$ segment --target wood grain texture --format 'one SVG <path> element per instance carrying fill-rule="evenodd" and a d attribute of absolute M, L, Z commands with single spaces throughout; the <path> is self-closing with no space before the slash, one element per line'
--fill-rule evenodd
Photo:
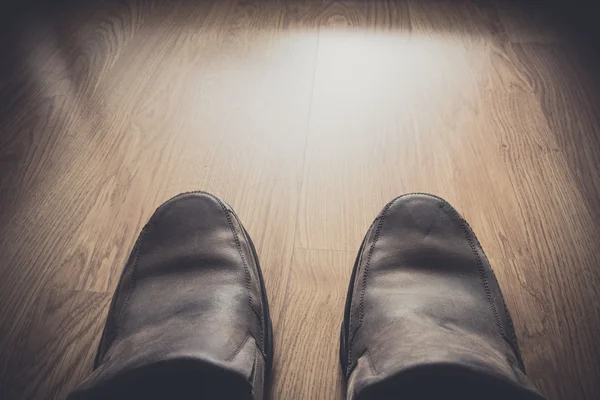
<path fill-rule="evenodd" d="M 4 377 L 11 385 L 3 385 L 2 398 L 10 399 L 29 398 L 65 398 L 72 387 L 85 378 L 92 366 L 96 351 L 104 325 L 104 321 L 112 295 L 107 293 L 72 291 L 60 289 L 49 289 L 41 291 L 26 316 L 26 321 L 11 349 L 4 349 L 2 357 L 8 359 L 10 368 Z"/>
<path fill-rule="evenodd" d="M 334 399 L 343 396 L 342 376 L 337 366 L 339 362 L 339 336 L 347 289 L 355 257 L 354 253 L 340 251 L 295 249 L 293 257 L 292 266 L 280 324 L 280 331 L 276 342 L 272 398 L 291 399 Z"/>
<path fill-rule="evenodd" d="M 422 191 L 441 195 L 458 208 L 475 230 L 494 267 L 513 317 L 529 376 L 549 399 L 596 399 L 600 372 L 600 254 L 600 101 L 594 61 L 553 20 L 557 13 L 543 15 L 540 4 L 527 2 L 405 0 L 180 1 L 140 0 L 77 2 L 68 0 L 51 7 L 41 4 L 19 13 L 0 28 L 0 46 L 5 56 L 0 70 L 0 399 L 60 399 L 88 374 L 109 301 L 127 257 L 139 231 L 158 205 L 179 192 L 202 189 L 223 197 L 236 209 L 258 248 L 269 295 L 275 332 L 276 355 L 271 398 L 343 398 L 336 351 L 345 295 L 354 256 L 369 224 L 386 202 L 403 192 Z"/>

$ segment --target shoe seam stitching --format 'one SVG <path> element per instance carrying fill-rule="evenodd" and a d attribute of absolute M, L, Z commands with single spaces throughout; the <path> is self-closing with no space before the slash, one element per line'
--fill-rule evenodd
<path fill-rule="evenodd" d="M 240 352 L 247 342 L 251 336 L 250 332 L 246 332 L 246 334 L 244 338 L 240 344 L 230 356 L 226 358 L 226 361 L 229 362 L 233 360 Z"/>
<path fill-rule="evenodd" d="M 361 292 L 359 302 L 359 320 L 357 326 L 354 330 L 348 348 L 348 369 L 347 374 L 353 367 L 352 355 L 354 342 L 362 325 L 364 317 L 364 302 L 369 270 L 373 253 L 381 232 L 384 223 L 387 217 L 387 213 L 389 209 L 398 199 L 398 197 L 385 206 L 378 218 L 380 218 L 376 228 L 372 243 L 367 254 L 367 259 L 363 270 L 361 286 Z M 352 332 L 352 325 L 350 321 L 349 326 L 349 331 Z M 350 312 L 350 320 L 352 319 L 351 314 Z M 360 268 L 359 264 L 356 268 Z"/>
<path fill-rule="evenodd" d="M 446 202 L 445 202 L 449 207 L 451 212 L 453 212 L 460 222 L 464 233 L 468 240 L 472 251 L 476 259 L 480 276 L 488 302 L 492 310 L 498 331 L 503 340 L 511 347 L 514 352 L 518 362 L 522 364 L 520 360 L 520 355 L 516 338 L 509 337 L 501 322 L 499 312 L 494 300 L 494 297 L 492 293 L 486 271 L 483 264 L 483 261 L 477 250 L 477 246 L 484 252 L 482 247 L 467 221 L 450 205 Z M 502 304 L 506 313 L 511 335 L 514 333 L 514 328 L 506 305 L 503 298 L 499 298 Z M 509 359 L 510 364 L 514 363 Z M 521 369 L 525 366 L 521 365 Z"/>
<path fill-rule="evenodd" d="M 468 242 L 472 252 L 476 259 L 476 263 L 480 277 L 486 296 L 489 305 L 492 311 L 498 332 L 504 341 L 513 349 L 516 357 L 519 357 L 518 348 L 514 348 L 514 344 L 507 335 L 505 330 L 501 322 L 499 313 L 495 303 L 482 259 L 477 250 L 477 246 L 483 251 L 483 249 L 468 223 L 452 205 L 442 198 L 434 195 L 422 193 L 424 195 L 441 201 L 442 205 L 451 212 L 458 221 Z M 507 316 L 510 315 L 505 304 L 503 299 L 501 299 Z M 512 360 L 508 359 L 509 364 L 513 364 Z M 516 344 L 516 337 L 514 341 Z M 509 317 L 509 323 L 511 322 Z"/>
<path fill-rule="evenodd" d="M 376 375 L 378 374 L 372 359 L 370 353 L 369 349 L 365 350 L 364 356 L 366 357 L 367 364 L 369 368 L 374 375 Z"/>
<path fill-rule="evenodd" d="M 250 308 L 255 314 L 259 320 L 260 324 L 260 338 L 261 350 L 264 354 L 264 342 L 263 321 L 261 316 L 254 306 L 253 297 L 251 293 L 251 276 L 249 268 L 246 259 L 243 254 L 241 243 L 232 221 L 231 216 L 227 208 L 220 199 L 212 196 L 220 205 L 225 213 L 226 218 L 228 222 L 229 227 L 234 237 L 234 239 L 238 253 L 242 261 L 245 273 L 245 286 L 248 292 L 248 303 Z"/>

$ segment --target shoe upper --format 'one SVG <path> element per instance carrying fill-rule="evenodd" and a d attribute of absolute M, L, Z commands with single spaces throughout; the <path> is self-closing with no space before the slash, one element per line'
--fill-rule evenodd
<path fill-rule="evenodd" d="M 207 193 L 188 193 L 173 198 L 158 208 L 142 231 L 123 272 L 112 302 L 96 359 L 95 371 L 72 396 L 114 392 L 126 375 L 155 376 L 159 379 L 168 371 L 194 370 L 212 377 L 214 382 L 222 380 L 238 388 L 237 392 L 256 398 L 262 398 L 264 382 L 272 357 L 268 305 L 257 257 L 251 240 L 232 209 L 221 200 Z M 184 382 L 190 397 L 196 398 L 209 385 Z M 172 372 L 178 379 L 177 385 L 182 388 L 182 374 Z"/>
<path fill-rule="evenodd" d="M 349 289 L 341 340 L 341 365 L 348 384 L 349 397 L 367 398 L 384 384 L 388 386 L 407 377 L 405 381 L 418 382 L 416 371 L 422 371 L 426 374 L 448 376 L 455 374 L 468 377 L 474 374 L 492 379 L 501 387 L 515 387 L 527 396 L 537 397 L 526 378 L 511 319 L 504 303 L 500 289 L 481 246 L 468 225 L 447 202 L 434 196 L 422 194 L 412 194 L 399 197 L 386 205 L 369 230 L 359 252 Z"/>

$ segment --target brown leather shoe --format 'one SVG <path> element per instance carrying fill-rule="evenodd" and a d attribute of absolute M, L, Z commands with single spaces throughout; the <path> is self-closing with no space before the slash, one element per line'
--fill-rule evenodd
<path fill-rule="evenodd" d="M 428 194 L 409 194 L 395 199 L 383 209 L 370 228 L 359 251 L 350 283 L 341 335 L 340 357 L 349 399 L 417 398 L 502 399 L 541 399 L 526 377 L 512 322 L 496 279 L 477 239 L 469 226 L 455 210 L 443 199 Z"/>
<path fill-rule="evenodd" d="M 174 398 L 178 399 L 219 398 L 259 399 L 263 397 L 266 381 L 272 362 L 272 331 L 266 293 L 256 252 L 248 234 L 231 208 L 221 200 L 207 193 L 196 192 L 179 195 L 159 207 L 143 230 L 126 265 L 115 293 L 97 355 L 94 372 L 68 399 Z"/>

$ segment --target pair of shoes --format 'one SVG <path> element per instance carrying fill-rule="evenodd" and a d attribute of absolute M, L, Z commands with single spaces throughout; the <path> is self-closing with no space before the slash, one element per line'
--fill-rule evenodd
<path fill-rule="evenodd" d="M 447 202 L 431 195 L 410 193 L 387 204 L 366 234 L 357 257 L 350 283 L 341 332 L 340 359 L 349 399 L 386 398 L 490 398 L 541 399 L 526 378 L 512 323 L 497 282 L 481 247 L 469 226 Z M 273 357 L 273 334 L 265 287 L 254 245 L 234 211 L 222 200 L 207 193 L 195 192 L 179 195 L 160 206 L 143 229 L 124 270 L 113 298 L 91 376 L 70 395 L 68 399 L 185 398 L 223 398 L 260 399 L 265 396 Z"/>

